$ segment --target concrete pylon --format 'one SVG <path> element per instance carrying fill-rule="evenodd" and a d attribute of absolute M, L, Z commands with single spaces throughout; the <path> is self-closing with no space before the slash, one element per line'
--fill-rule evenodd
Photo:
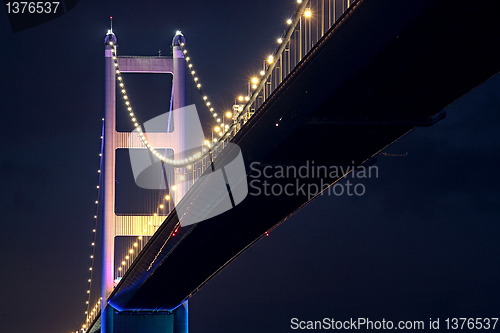
<path fill-rule="evenodd" d="M 113 291 L 114 271 L 114 254 L 115 220 L 114 208 L 115 196 L 115 146 L 116 124 L 116 76 L 112 49 L 116 49 L 117 39 L 111 29 L 105 37 L 105 86 L 104 90 L 105 94 L 104 131 L 104 160 L 103 181 L 104 192 L 103 196 L 102 235 L 102 262 L 101 295 L 102 299 L 101 306 L 101 332 L 105 333 L 109 333 L 113 332 L 113 321 L 112 319 L 113 311 L 107 303 L 107 299 Z"/>
<path fill-rule="evenodd" d="M 186 84 L 185 79 L 186 63 L 182 47 L 185 42 L 184 36 L 178 30 L 172 42 L 173 54 L 173 110 L 178 110 L 186 106 L 186 96 L 185 91 Z M 174 204 L 177 205 L 182 198 L 187 192 L 188 188 L 188 182 L 181 181 L 181 176 L 184 176 L 184 168 L 176 168 L 174 171 L 174 183 L 177 184 L 177 188 L 174 194 Z M 175 155 L 183 154 L 186 150 L 187 136 L 186 138 L 187 132 L 174 129 L 175 136 L 178 138 L 177 142 L 181 143 L 177 148 L 178 151 L 174 151 Z M 186 124 L 186 117 L 184 113 L 178 112 L 173 116 L 179 118 L 177 123 Z M 180 155 L 178 159 L 182 159 Z"/>
<path fill-rule="evenodd" d="M 116 71 L 113 58 L 116 54 L 117 39 L 111 29 L 105 37 L 105 105 L 104 152 L 103 181 L 102 245 L 101 316 L 101 333 L 108 333 L 118 332 L 123 333 L 141 332 L 162 333 L 188 333 L 188 318 L 187 301 L 172 312 L 145 312 L 137 311 L 126 313 L 121 313 L 117 311 L 108 304 L 107 300 L 113 291 L 115 278 L 115 236 L 124 234 L 119 232 L 121 220 L 115 213 L 115 175 L 116 171 L 115 150 L 121 146 L 118 142 L 121 134 L 116 131 Z M 142 68 L 136 72 L 145 73 L 173 73 L 173 105 L 175 110 L 186 106 L 186 95 L 185 91 L 186 77 L 186 62 L 181 48 L 185 41 L 181 33 L 177 32 L 173 41 L 173 59 L 166 57 L 160 57 L 142 62 L 139 56 L 131 67 Z M 173 130 L 175 135 L 179 137 L 181 143 L 186 141 L 182 120 L 184 115 L 180 113 L 175 116 L 181 118 L 175 124 L 182 124 Z M 187 191 L 189 184 L 181 184 L 174 195 L 174 201 L 176 205 Z M 181 153 L 185 150 L 181 144 L 174 153 Z M 125 69 L 120 72 L 135 72 L 131 69 Z M 182 175 L 180 171 L 176 178 Z M 178 184 L 182 183 L 179 179 Z"/>

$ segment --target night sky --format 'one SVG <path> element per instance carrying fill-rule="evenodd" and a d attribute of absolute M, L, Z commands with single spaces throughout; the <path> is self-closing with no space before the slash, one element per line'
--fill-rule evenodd
<path fill-rule="evenodd" d="M 408 155 L 404 157 L 378 156 L 379 178 L 363 181 L 367 193 L 361 197 L 320 197 L 302 210 L 241 256 L 197 293 L 189 302 L 190 332 L 289 332 L 291 317 L 306 320 L 365 318 L 373 320 L 424 320 L 453 317 L 500 317 L 500 247 L 499 243 L 500 183 L 500 77 L 494 77 L 447 108 L 447 118 L 432 127 L 416 129 L 387 149 L 386 153 Z M 12 33 L 5 10 L 0 15 L 0 112 L 1 134 L 0 175 L 1 179 L 0 300 L 0 332 L 73 332 L 81 327 L 84 315 L 99 162 L 101 119 L 103 115 L 104 37 L 109 27 L 109 16 L 114 16 L 113 29 L 118 39 L 119 55 L 157 55 L 160 48 L 166 56 L 176 30 L 181 30 L 186 38 L 186 45 L 207 94 L 217 108 L 230 108 L 236 96 L 243 92 L 249 78 L 260 70 L 261 61 L 272 51 L 296 5 L 293 0 L 238 2 L 225 0 L 215 1 L 82 1 L 72 10 L 58 19 L 25 31 Z"/>

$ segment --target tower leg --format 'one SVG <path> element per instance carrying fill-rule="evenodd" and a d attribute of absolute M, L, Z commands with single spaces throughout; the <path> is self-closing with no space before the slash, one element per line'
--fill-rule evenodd
<path fill-rule="evenodd" d="M 173 48 L 173 109 L 176 110 L 180 109 L 186 106 L 185 88 L 186 84 L 185 80 L 186 62 L 180 45 L 174 43 Z M 185 168 L 174 168 L 174 182 L 177 188 L 173 194 L 174 204 L 177 205 L 187 191 L 188 183 L 181 180 L 181 176 L 184 177 Z M 176 140 L 179 144 L 175 153 L 176 158 L 183 158 L 176 154 L 179 154 L 185 153 L 187 140 L 186 133 L 182 128 L 174 128 L 174 135 L 178 138 Z M 180 127 L 187 127 L 185 114 L 178 112 L 173 116 L 178 118 L 175 121 L 176 124 L 184 124 Z"/>
<path fill-rule="evenodd" d="M 105 109 L 104 120 L 105 124 L 104 129 L 104 160 L 103 181 L 104 193 L 103 197 L 102 236 L 102 252 L 101 305 L 101 321 L 102 333 L 113 333 L 112 308 L 107 305 L 107 299 L 113 290 L 114 274 L 114 252 L 115 220 L 114 215 L 115 187 L 114 181 L 115 175 L 115 140 L 116 118 L 116 84 L 115 69 L 112 50 L 115 46 L 106 44 L 105 49 Z"/>

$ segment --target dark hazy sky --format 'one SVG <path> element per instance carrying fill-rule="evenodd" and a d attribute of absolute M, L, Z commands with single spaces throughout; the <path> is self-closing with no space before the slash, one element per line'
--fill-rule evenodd
<path fill-rule="evenodd" d="M 452 317 L 500 317 L 500 247 L 499 243 L 500 177 L 497 171 L 500 161 L 500 78 L 495 77 L 449 107 L 446 119 L 430 128 L 419 128 L 387 149 L 388 153 L 408 153 L 407 157 L 378 157 L 379 178 L 365 181 L 366 193 L 363 197 L 321 197 L 292 217 L 224 270 L 190 300 L 190 332 L 288 332 L 293 317 L 305 320 L 368 318 L 372 320 L 425 320 Z M 84 318 L 88 270 L 103 109 L 103 40 L 112 14 L 121 55 L 157 55 L 158 48 L 167 53 L 175 30 L 183 30 L 188 49 L 207 93 L 219 108 L 230 107 L 235 96 L 242 92 L 249 77 L 260 69 L 259 64 L 272 50 L 296 4 L 293 0 L 239 2 L 231 1 L 81 1 L 72 11 L 53 21 L 26 31 L 12 34 L 5 11 L 0 14 L 0 136 L 2 144 L 0 159 L 1 197 L 0 282 L 0 332 L 70 332 L 79 329 Z"/>

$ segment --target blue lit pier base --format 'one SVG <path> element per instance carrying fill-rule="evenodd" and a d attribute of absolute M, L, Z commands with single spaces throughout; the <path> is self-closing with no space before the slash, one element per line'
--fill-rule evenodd
<path fill-rule="evenodd" d="M 113 326 L 114 332 L 127 333 L 188 333 L 188 312 L 187 301 L 171 313 L 143 313 L 139 312 L 135 313 L 119 313 L 115 312 L 112 314 Z"/>

